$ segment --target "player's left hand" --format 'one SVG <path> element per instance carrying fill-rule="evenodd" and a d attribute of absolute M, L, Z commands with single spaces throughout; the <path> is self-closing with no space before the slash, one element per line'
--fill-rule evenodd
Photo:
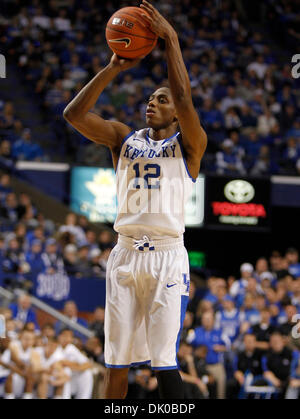
<path fill-rule="evenodd" d="M 160 14 L 156 8 L 147 1 L 143 0 L 140 6 L 145 11 L 149 14 L 142 14 L 143 18 L 149 25 L 152 31 L 160 38 L 165 39 L 173 33 L 176 33 L 174 29 L 164 17 Z"/>

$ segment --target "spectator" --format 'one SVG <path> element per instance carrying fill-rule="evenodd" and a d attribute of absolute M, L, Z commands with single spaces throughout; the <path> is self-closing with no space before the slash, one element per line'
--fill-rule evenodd
<path fill-rule="evenodd" d="M 262 369 L 261 365 L 262 353 L 257 347 L 256 339 L 255 335 L 251 334 L 246 334 L 243 339 L 244 345 L 244 350 L 236 355 L 234 365 L 234 377 L 230 379 L 227 385 L 227 398 L 230 399 L 242 398 L 244 389 L 245 383 L 247 376 L 251 374 L 251 381 L 252 383 L 258 379 L 262 374 Z"/>
<path fill-rule="evenodd" d="M 251 278 L 254 271 L 253 265 L 249 263 L 245 263 L 240 266 L 241 279 L 234 282 L 231 287 L 230 289 L 230 293 L 234 298 L 236 297 L 247 287 L 249 278 Z"/>
<path fill-rule="evenodd" d="M 78 316 L 78 312 L 77 305 L 72 301 L 67 301 L 64 306 L 64 310 L 63 314 L 76 324 L 78 324 L 86 328 L 88 328 L 88 323 L 83 319 L 79 317 Z M 55 325 L 55 329 L 57 336 L 59 332 L 65 328 L 64 324 L 60 321 L 58 321 Z M 74 336 L 81 338 L 82 338 L 82 335 L 78 332 L 74 332 Z M 85 341 L 85 336 L 84 339 Z"/>
<path fill-rule="evenodd" d="M 77 243 L 78 244 L 85 241 L 85 235 L 83 230 L 77 223 L 77 217 L 75 214 L 71 213 L 66 216 L 66 218 L 65 225 L 64 225 L 59 228 L 59 232 L 62 233 L 68 232 L 73 235 L 74 235 Z"/>
<path fill-rule="evenodd" d="M 260 311 L 260 314 L 261 318 L 259 323 L 251 326 L 250 333 L 252 333 L 256 338 L 256 348 L 262 351 L 266 352 L 270 348 L 269 344 L 271 335 L 276 331 L 275 327 L 271 325 L 271 317 L 270 310 L 266 307 Z"/>
<path fill-rule="evenodd" d="M 30 296 L 25 294 L 22 294 L 18 299 L 18 303 L 16 304 L 12 304 L 11 303 L 10 308 L 12 312 L 12 318 L 15 320 L 17 328 L 20 330 L 23 329 L 24 325 L 28 323 L 33 323 L 35 326 L 35 330 L 38 331 L 39 329 L 39 325 L 38 325 L 35 311 L 32 309 L 32 305 Z"/>
<path fill-rule="evenodd" d="M 235 306 L 234 299 L 230 295 L 226 295 L 222 302 L 222 306 L 223 306 L 222 310 L 216 313 L 215 325 L 216 329 L 221 330 L 224 335 L 230 340 L 232 345 L 238 337 L 240 332 L 240 329 L 243 318 L 240 312 Z"/>
<path fill-rule="evenodd" d="M 16 141 L 12 149 L 12 155 L 14 159 L 19 160 L 29 160 L 34 161 L 41 160 L 43 154 L 42 150 L 38 144 L 32 142 L 32 135 L 30 129 L 24 129 L 22 136 L 18 141 Z"/>
<path fill-rule="evenodd" d="M 241 108 L 245 105 L 245 101 L 238 97 L 237 97 L 235 88 L 231 86 L 227 88 L 227 95 L 221 102 L 221 110 L 224 115 L 228 109 L 236 107 Z"/>
<path fill-rule="evenodd" d="M 41 257 L 43 264 L 43 270 L 45 273 L 50 275 L 64 271 L 64 265 L 63 260 L 59 253 L 58 254 L 58 249 L 56 240 L 52 238 L 51 238 L 46 241 L 45 247 L 45 251 L 42 253 Z"/>
<path fill-rule="evenodd" d="M 268 109 L 265 109 L 264 113 L 258 117 L 257 132 L 260 136 L 266 137 L 270 134 L 271 130 L 277 123 L 277 122 L 276 118 L 272 115 L 271 111 L 267 108 Z"/>
<path fill-rule="evenodd" d="M 259 384 L 266 385 L 270 382 L 275 388 L 279 394 L 281 398 L 285 395 L 288 386 L 291 367 L 293 356 L 293 352 L 285 346 L 284 340 L 281 334 L 276 332 L 271 335 L 270 342 L 270 349 L 267 353 L 262 359 L 262 363 L 264 374 L 264 380 L 255 383 L 257 385 Z"/>
<path fill-rule="evenodd" d="M 292 329 L 295 327 L 296 321 L 295 321 L 297 313 L 297 309 L 294 305 L 290 304 L 289 304 L 284 307 L 284 310 L 286 314 L 286 322 L 282 323 L 279 327 L 278 329 L 282 336 L 289 338 L 291 335 Z M 288 339 L 287 342 L 288 344 Z"/>
<path fill-rule="evenodd" d="M 25 257 L 26 262 L 29 263 L 31 270 L 32 273 L 36 273 L 36 274 L 40 273 L 43 269 L 44 265 L 42 257 L 42 242 L 37 239 L 32 242 L 32 245 L 28 251 L 26 252 Z"/>
<path fill-rule="evenodd" d="M 92 364 L 84 354 L 80 352 L 78 348 L 72 343 L 74 338 L 73 331 L 68 329 L 64 329 L 60 331 L 58 339 L 63 351 L 63 357 L 62 366 L 71 369 L 72 373 L 71 378 L 71 383 L 70 392 L 68 398 L 74 397 L 77 399 L 90 399 L 92 395 L 93 385 L 93 376 L 91 368 Z"/>
<path fill-rule="evenodd" d="M 245 173 L 245 168 L 244 170 L 243 164 L 239 157 L 236 154 L 234 150 L 234 144 L 232 140 L 226 139 L 222 145 L 223 151 L 218 152 L 216 156 L 216 160 L 217 172 L 219 174 L 234 175 L 239 174 L 241 175 Z"/>
<path fill-rule="evenodd" d="M 77 270 L 77 260 L 78 262 L 77 253 L 77 247 L 73 244 L 69 244 L 65 247 L 63 255 L 64 267 L 67 274 L 68 275 L 72 276 L 76 276 Z"/>
<path fill-rule="evenodd" d="M 188 344 L 184 342 L 181 342 L 178 353 L 178 357 L 180 368 L 180 374 L 182 378 L 184 385 L 184 392 L 185 398 L 190 399 L 199 399 L 208 398 L 209 395 L 208 390 L 206 385 L 197 374 L 196 368 L 195 367 L 194 358 L 192 354 L 192 347 Z"/>
<path fill-rule="evenodd" d="M 293 248 L 289 248 L 286 252 L 285 257 L 288 263 L 289 267 L 289 272 L 296 277 L 300 277 L 300 270 L 299 253 L 297 249 Z"/>
<path fill-rule="evenodd" d="M 104 346 L 104 337 L 105 339 L 104 332 L 104 308 L 102 307 L 97 307 L 94 312 L 94 317 L 93 322 L 89 325 L 90 330 L 94 331 L 96 335 L 97 338 L 99 339 L 103 346 Z"/>
<path fill-rule="evenodd" d="M 252 167 L 250 172 L 252 176 L 268 175 L 275 174 L 279 171 L 279 167 L 278 166 L 271 158 L 270 154 L 270 150 L 268 146 L 263 145 L 260 148 L 258 156 Z"/>
<path fill-rule="evenodd" d="M 2 161 L 5 163 L 12 161 L 13 157 L 12 153 L 11 146 L 10 142 L 7 140 L 2 140 L 0 144 L 0 161 Z"/>
<path fill-rule="evenodd" d="M 263 79 L 266 73 L 268 66 L 264 61 L 264 59 L 263 55 L 258 55 L 256 59 L 257 60 L 253 62 L 248 65 L 247 70 L 250 74 L 253 71 L 259 79 Z"/>
<path fill-rule="evenodd" d="M 198 347 L 201 345 L 207 346 L 208 350 L 206 359 L 207 363 L 207 369 L 214 378 L 217 384 L 217 391 L 219 400 L 225 398 L 225 386 L 226 376 L 223 361 L 224 363 L 223 355 L 230 347 L 230 342 L 228 338 L 222 334 L 221 330 L 214 329 L 214 314 L 211 312 L 205 312 L 202 317 L 202 326 L 190 331 L 187 341 L 189 343 L 194 347 Z"/>

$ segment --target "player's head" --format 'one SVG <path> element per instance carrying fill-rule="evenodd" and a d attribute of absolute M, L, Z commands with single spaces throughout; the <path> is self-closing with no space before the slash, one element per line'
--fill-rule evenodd
<path fill-rule="evenodd" d="M 58 339 L 59 343 L 62 347 L 66 347 L 67 345 L 72 343 L 74 338 L 73 330 L 65 328 L 59 334 Z"/>
<path fill-rule="evenodd" d="M 24 350 L 28 349 L 33 347 L 35 342 L 35 336 L 34 332 L 27 330 L 23 330 L 20 335 L 20 341 Z"/>
<path fill-rule="evenodd" d="M 58 342 L 56 338 L 57 337 L 52 337 L 47 339 L 47 342 L 45 346 L 45 353 L 47 357 L 49 357 L 54 353 L 58 346 Z"/>
<path fill-rule="evenodd" d="M 178 125 L 178 122 L 175 105 L 172 97 L 170 89 L 167 87 L 162 87 L 157 90 L 149 97 L 146 114 L 146 121 L 149 127 L 155 130 L 165 129 L 173 125 L 175 130 Z"/>
<path fill-rule="evenodd" d="M 42 331 L 42 336 L 47 338 L 48 339 L 53 338 L 55 335 L 55 329 L 52 323 L 46 323 L 42 328 L 41 333 Z"/>

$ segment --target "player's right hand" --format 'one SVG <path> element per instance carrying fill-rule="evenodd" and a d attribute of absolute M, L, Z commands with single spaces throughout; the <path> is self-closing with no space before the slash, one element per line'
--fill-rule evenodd
<path fill-rule="evenodd" d="M 118 68 L 119 71 L 125 71 L 137 65 L 141 60 L 141 59 L 132 60 L 123 58 L 118 56 L 114 53 L 111 59 L 110 63 L 113 67 Z"/>

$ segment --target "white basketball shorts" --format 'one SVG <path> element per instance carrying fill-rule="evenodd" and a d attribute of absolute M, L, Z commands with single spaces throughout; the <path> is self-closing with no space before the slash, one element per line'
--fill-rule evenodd
<path fill-rule="evenodd" d="M 183 239 L 174 239 L 151 241 L 146 237 L 141 242 L 120 235 L 117 245 L 112 251 L 108 261 L 107 270 L 105 320 L 105 363 L 108 368 L 125 368 L 142 364 L 151 364 L 152 369 L 157 370 L 177 369 L 177 354 L 183 322 L 188 301 L 189 289 L 189 268 L 188 255 L 183 243 Z"/>

